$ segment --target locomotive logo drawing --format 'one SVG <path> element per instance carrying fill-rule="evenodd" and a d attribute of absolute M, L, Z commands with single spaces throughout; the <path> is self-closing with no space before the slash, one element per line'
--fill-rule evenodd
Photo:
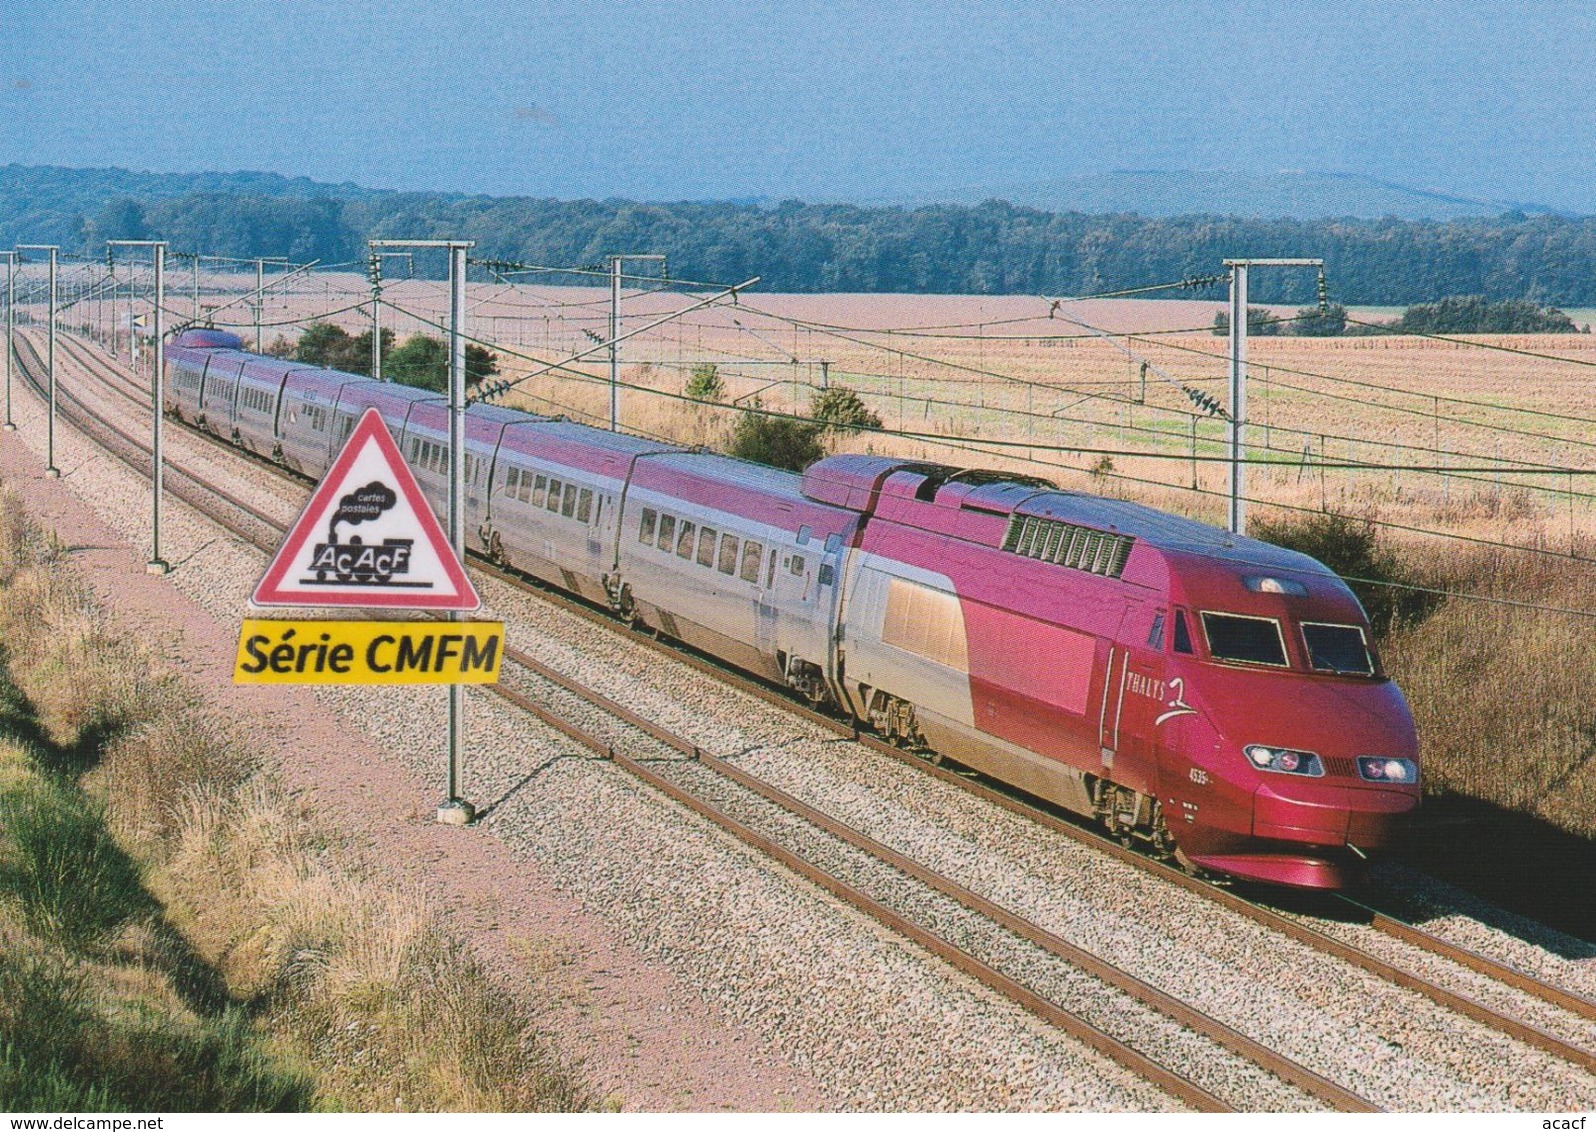
<path fill-rule="evenodd" d="M 399 576 L 408 574 L 415 539 L 385 537 L 381 543 L 366 543 L 359 534 L 350 536 L 347 542 L 339 542 L 338 527 L 342 524 L 352 525 L 374 520 L 393 508 L 398 499 L 395 491 L 380 481 L 374 481 L 341 497 L 338 507 L 329 520 L 326 541 L 315 544 L 308 569 L 315 575 L 301 580 L 318 584 L 378 585 L 417 588 L 431 588 L 432 582 L 397 580 Z"/>

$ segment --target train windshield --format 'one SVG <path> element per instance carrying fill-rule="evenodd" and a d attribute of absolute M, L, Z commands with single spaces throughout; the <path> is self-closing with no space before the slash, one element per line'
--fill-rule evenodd
<path fill-rule="evenodd" d="M 1311 667 L 1316 670 L 1344 674 L 1373 675 L 1373 664 L 1361 627 L 1305 622 L 1301 628 Z"/>
<path fill-rule="evenodd" d="M 1287 667 L 1288 663 L 1278 621 L 1270 618 L 1203 612 L 1201 615 L 1211 654 L 1215 659 Z"/>

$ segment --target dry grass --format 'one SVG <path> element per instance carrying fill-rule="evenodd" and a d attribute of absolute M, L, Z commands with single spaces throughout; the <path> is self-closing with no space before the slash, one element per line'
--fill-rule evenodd
<path fill-rule="evenodd" d="M 457 941 L 441 929 L 420 892 L 394 886 L 366 872 L 318 830 L 314 817 L 228 739 L 225 728 L 154 655 L 118 636 L 62 561 L 61 551 L 22 520 L 15 498 L 0 491 L 0 632 L 7 666 L 6 721 L 22 739 L 0 749 L 0 785 L 11 799 L 37 796 L 74 820 L 103 822 L 142 880 L 137 896 L 156 911 L 82 926 L 99 941 L 53 981 L 59 1008 L 87 1018 L 72 1064 L 110 1066 L 111 1093 L 77 1096 L 77 1108 L 149 1093 L 129 1093 L 136 1043 L 108 1020 L 135 1008 L 178 1036 L 162 1046 L 172 1056 L 143 1058 L 141 1073 L 181 1097 L 195 1057 L 208 1058 L 217 1087 L 194 1099 L 198 1108 L 290 1104 L 354 1110 L 572 1110 L 592 1103 L 580 1079 Z M 36 927 L 38 900 L 13 893 L 5 928 L 10 975 L 19 981 L 54 951 Z M 7 1065 L 0 1084 L 31 1079 L 62 1049 L 35 1048 L 31 1068 Z M 308 1092 L 258 1058 L 257 1045 L 308 1073 Z M 15 822 L 6 841 L 13 859 L 20 844 Z"/>
<path fill-rule="evenodd" d="M 1579 615 L 1452 599 L 1430 619 L 1393 635 L 1386 645 L 1386 659 L 1412 704 L 1422 739 L 1428 787 L 1490 802 L 1508 810 L 1535 815 L 1561 830 L 1596 839 L 1596 704 L 1590 692 L 1596 685 L 1596 653 L 1589 647 L 1596 613 L 1596 576 L 1556 559 L 1532 558 L 1494 548 L 1427 556 L 1420 569 L 1425 581 L 1440 587 L 1591 612 Z"/>

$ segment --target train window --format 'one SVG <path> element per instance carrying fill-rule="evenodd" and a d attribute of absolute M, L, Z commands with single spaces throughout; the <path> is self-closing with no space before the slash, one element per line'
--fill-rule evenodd
<path fill-rule="evenodd" d="M 773 549 L 769 556 L 767 570 L 766 589 L 771 588 L 774 584 L 774 577 L 777 561 L 777 556 Z"/>
<path fill-rule="evenodd" d="M 541 508 L 545 505 L 547 489 L 547 477 L 543 475 L 536 475 L 531 501 L 532 506 Z"/>
<path fill-rule="evenodd" d="M 805 559 L 800 555 L 794 555 L 790 560 L 790 573 L 794 576 L 802 576 L 805 571 Z"/>
<path fill-rule="evenodd" d="M 1361 627 L 1304 622 L 1301 628 L 1311 667 L 1317 670 L 1348 674 L 1373 675 L 1373 665 Z"/>
<path fill-rule="evenodd" d="M 1164 611 L 1158 611 L 1154 616 L 1147 640 L 1148 647 L 1155 650 L 1161 651 L 1163 647 L 1163 634 L 1165 619 Z"/>
<path fill-rule="evenodd" d="M 589 488 L 584 488 L 580 490 L 576 510 L 576 517 L 579 522 L 588 523 L 592 517 L 593 490 Z"/>
<path fill-rule="evenodd" d="M 668 514 L 662 514 L 659 521 L 658 541 L 657 545 L 659 549 L 669 552 L 674 551 L 675 539 L 675 529 L 676 521 L 674 517 Z"/>
<path fill-rule="evenodd" d="M 762 544 L 753 540 L 745 540 L 743 544 L 742 561 L 740 575 L 743 580 L 751 583 L 758 584 L 762 561 L 763 549 Z"/>
<path fill-rule="evenodd" d="M 820 567 L 818 573 L 818 584 L 822 586 L 832 585 L 834 582 L 834 568 L 829 564 L 823 563 Z"/>
<path fill-rule="evenodd" d="M 502 493 L 512 497 L 516 496 L 521 474 L 518 468 L 510 467 L 506 469 Z"/>
<path fill-rule="evenodd" d="M 740 542 L 739 537 L 733 534 L 727 533 L 721 536 L 718 565 L 719 572 L 728 575 L 734 575 L 737 570 L 738 557 Z"/>
<path fill-rule="evenodd" d="M 657 520 L 658 516 L 654 510 L 645 508 L 642 512 L 640 522 L 638 538 L 639 542 L 650 544 L 654 542 Z"/>
<path fill-rule="evenodd" d="M 718 534 L 713 528 L 703 528 L 702 535 L 698 546 L 697 561 L 700 565 L 707 567 L 713 567 Z"/>
<path fill-rule="evenodd" d="M 574 517 L 578 491 L 576 485 L 567 482 L 564 486 L 564 494 L 561 506 L 560 512 L 563 517 Z"/>
<path fill-rule="evenodd" d="M 676 548 L 677 555 L 684 560 L 692 560 L 694 553 L 696 524 L 683 520 L 680 525 L 680 531 Z M 712 540 L 714 532 L 709 532 Z"/>
<path fill-rule="evenodd" d="M 799 545 L 806 545 L 810 540 L 812 533 L 812 528 L 806 524 L 799 527 L 796 540 Z"/>
<path fill-rule="evenodd" d="M 1288 663 L 1278 621 L 1270 618 L 1203 612 L 1202 618 L 1210 653 L 1217 659 L 1286 667 Z"/>
<path fill-rule="evenodd" d="M 544 508 L 552 513 L 557 513 L 561 507 L 562 492 L 563 486 L 561 482 L 551 477 L 549 482 L 548 492 Z"/>
<path fill-rule="evenodd" d="M 825 543 L 825 549 L 827 553 L 835 553 L 841 548 L 842 542 L 842 536 L 837 533 L 832 533 L 827 535 Z"/>
<path fill-rule="evenodd" d="M 1192 654 L 1194 652 L 1184 612 L 1178 610 L 1175 614 L 1173 648 L 1177 653 Z"/>

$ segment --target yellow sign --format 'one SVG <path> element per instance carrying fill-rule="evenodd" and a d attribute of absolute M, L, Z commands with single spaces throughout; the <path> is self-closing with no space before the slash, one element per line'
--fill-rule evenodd
<path fill-rule="evenodd" d="M 277 620 L 244 620 L 235 662 L 235 683 L 412 684 L 490 683 L 497 681 L 504 645 L 503 622 Z"/>

